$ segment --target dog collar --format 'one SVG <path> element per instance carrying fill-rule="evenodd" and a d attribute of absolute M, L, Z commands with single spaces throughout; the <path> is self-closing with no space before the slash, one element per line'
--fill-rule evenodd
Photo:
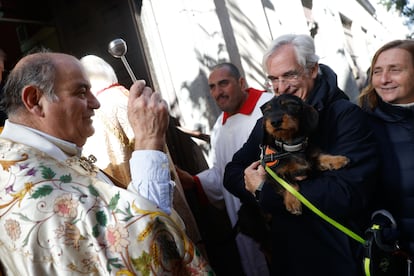
<path fill-rule="evenodd" d="M 261 154 L 261 162 L 263 166 L 267 166 L 271 168 L 276 168 L 279 164 L 280 159 L 282 159 L 286 157 L 292 153 L 288 152 L 279 153 L 273 148 L 267 145 L 265 146 L 261 146 L 262 151 Z"/>
<path fill-rule="evenodd" d="M 297 143 L 295 143 L 287 144 L 281 141 L 275 140 L 275 142 L 276 146 L 287 152 L 295 152 L 300 151 L 306 149 L 306 148 L 308 144 L 308 138 L 306 137 L 304 138 L 297 139 L 301 141 Z"/>

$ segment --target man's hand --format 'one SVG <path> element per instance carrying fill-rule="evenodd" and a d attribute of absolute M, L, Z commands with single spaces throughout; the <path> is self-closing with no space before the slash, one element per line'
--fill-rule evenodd
<path fill-rule="evenodd" d="M 169 121 L 168 107 L 166 102 L 161 98 L 161 94 L 158 92 L 153 92 L 151 88 L 145 86 L 145 80 L 139 80 L 132 85 L 130 90 L 128 104 L 128 118 L 135 135 L 135 142 L 134 149 L 137 150 L 143 149 L 150 150 L 158 150 L 163 151 L 166 143 L 166 133 Z"/>
<path fill-rule="evenodd" d="M 257 162 L 254 162 L 244 170 L 244 174 L 245 188 L 252 193 L 255 194 L 255 192 L 263 181 L 265 180 L 266 174 L 265 170 L 264 170 L 263 166 L 260 165 L 260 161 L 255 161 Z"/>

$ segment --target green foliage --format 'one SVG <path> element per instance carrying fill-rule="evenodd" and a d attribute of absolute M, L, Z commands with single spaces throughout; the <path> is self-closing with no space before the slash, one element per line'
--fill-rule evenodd
<path fill-rule="evenodd" d="M 402 14 L 407 20 L 410 25 L 414 22 L 414 4 L 408 3 L 411 1 L 407 0 L 381 0 L 380 3 L 386 7 L 387 11 L 388 11 L 393 8 L 394 8 Z"/>
<path fill-rule="evenodd" d="M 60 181 L 64 183 L 70 183 L 72 180 L 72 178 L 70 174 L 66 175 L 62 175 L 60 178 Z"/>
<path fill-rule="evenodd" d="M 100 211 L 96 212 L 96 219 L 99 225 L 102 226 L 106 226 L 107 220 L 107 218 L 104 212 L 103 211 Z"/>
<path fill-rule="evenodd" d="M 381 0 L 380 3 L 386 7 L 388 11 L 393 7 L 397 8 L 395 9 L 402 12 L 405 5 L 406 7 L 407 3 L 407 0 Z"/>
<path fill-rule="evenodd" d="M 120 196 L 119 192 L 114 196 L 112 197 L 109 204 L 109 208 L 112 210 L 115 210 L 117 205 L 120 198 Z"/>
<path fill-rule="evenodd" d="M 98 237 L 100 234 L 99 225 L 97 224 L 93 226 L 92 232 L 94 237 Z"/>
<path fill-rule="evenodd" d="M 112 267 L 114 267 L 118 269 L 124 266 L 118 262 L 122 261 L 118 258 L 110 258 L 108 259 L 107 268 L 108 272 L 111 272 L 112 270 L 111 266 Z"/>
<path fill-rule="evenodd" d="M 54 178 L 56 174 L 52 169 L 44 166 L 40 166 L 41 168 L 41 172 L 44 179 L 49 179 L 49 180 Z"/>
<path fill-rule="evenodd" d="M 88 189 L 91 195 L 96 196 L 94 197 L 98 197 L 99 196 L 99 192 L 96 190 L 94 186 L 90 185 L 89 184 Z"/>
<path fill-rule="evenodd" d="M 43 185 L 35 190 L 31 196 L 31 198 L 37 199 L 48 195 L 53 191 L 53 187 L 49 185 Z"/>
<path fill-rule="evenodd" d="M 133 258 L 131 259 L 132 263 L 136 270 L 141 272 L 143 276 L 147 276 L 151 275 L 151 264 L 152 260 L 151 255 L 146 252 L 142 252 L 144 253 L 138 258 Z"/>

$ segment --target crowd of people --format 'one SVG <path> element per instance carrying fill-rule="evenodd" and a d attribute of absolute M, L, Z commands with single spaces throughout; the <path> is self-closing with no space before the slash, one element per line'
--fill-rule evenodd
<path fill-rule="evenodd" d="M 201 199 L 218 208 L 225 208 L 233 228 L 238 222 L 241 204 L 255 205 L 268 217 L 270 257 L 253 238 L 236 231 L 230 237 L 237 245 L 241 268 L 234 268 L 235 274 L 288 276 L 297 275 L 364 275 L 362 245 L 303 206 L 301 210 L 286 210 L 282 197 L 266 181 L 266 172 L 261 161 L 264 130 L 261 106 L 274 97 L 285 94 L 295 95 L 316 109 L 319 115 L 317 130 L 302 144 L 281 145 L 291 149 L 315 144 L 324 153 L 346 156 L 350 162 L 339 170 L 313 171 L 308 177 L 297 181 L 299 192 L 325 214 L 362 235 L 369 224 L 371 214 L 378 209 L 386 209 L 394 216 L 398 231 L 399 246 L 412 259 L 414 255 L 414 186 L 410 177 L 414 177 L 414 81 L 414 40 L 396 40 L 387 43 L 377 50 L 372 60 L 367 87 L 361 91 L 358 104 L 351 103 L 345 92 L 338 87 L 335 73 L 329 66 L 320 63 L 312 36 L 299 34 L 285 34 L 272 41 L 263 56 L 263 66 L 269 92 L 249 87 L 240 68 L 228 62 L 218 64 L 211 69 L 208 80 L 211 96 L 222 111 L 211 133 L 212 168 L 191 176 L 184 168 L 173 168 L 165 146 L 169 115 L 167 103 L 142 80 L 138 80 L 128 89 L 119 84 L 114 71 L 103 59 L 89 55 L 80 59 L 66 53 L 38 52 L 22 57 L 6 77 L 1 97 L 1 109 L 8 115 L 0 136 L 0 225 L 3 234 L 0 238 L 0 262 L 3 274 L 15 275 L 215 275 L 215 267 L 209 264 L 208 255 L 189 232 L 190 225 L 172 202 L 178 186 L 196 190 Z M 4 70 L 4 52 L 0 50 L 0 69 Z M 172 170 L 176 170 L 179 180 L 171 177 Z"/>

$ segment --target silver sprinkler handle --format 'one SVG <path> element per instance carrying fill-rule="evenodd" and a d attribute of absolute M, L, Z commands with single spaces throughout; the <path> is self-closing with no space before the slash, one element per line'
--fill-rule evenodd
<path fill-rule="evenodd" d="M 125 56 L 127 51 L 127 45 L 126 43 L 123 39 L 119 38 L 111 41 L 108 45 L 108 51 L 113 57 L 120 58 L 122 61 L 132 81 L 133 82 L 137 81 L 137 79 L 134 74 Z"/>

